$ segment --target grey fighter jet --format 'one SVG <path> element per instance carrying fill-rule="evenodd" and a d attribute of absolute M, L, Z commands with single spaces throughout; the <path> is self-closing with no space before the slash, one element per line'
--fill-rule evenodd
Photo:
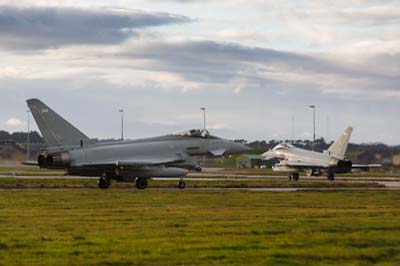
<path fill-rule="evenodd" d="M 338 139 L 329 148 L 329 149 L 321 153 L 298 148 L 290 144 L 286 143 L 280 144 L 261 155 L 266 159 L 270 159 L 274 158 L 282 160 L 272 168 L 274 171 L 283 172 L 290 172 L 289 176 L 289 180 L 297 181 L 299 178 L 299 171 L 306 171 L 308 176 L 319 176 L 326 172 L 329 180 L 334 180 L 335 173 L 350 173 L 356 171 L 368 170 L 372 168 L 382 167 L 376 164 L 366 165 L 353 165 L 351 161 L 344 156 L 346 152 L 350 137 L 353 131 L 353 127 L 348 127 Z"/>
<path fill-rule="evenodd" d="M 27 103 L 46 143 L 47 147 L 40 152 L 36 163 L 40 168 L 57 169 L 64 169 L 69 175 L 86 176 L 99 176 L 98 186 L 103 189 L 109 188 L 112 180 L 127 182 L 136 182 L 137 189 L 144 189 L 148 187 L 148 179 L 152 177 L 180 177 L 178 188 L 185 188 L 183 177 L 191 170 L 202 171 L 191 156 L 202 155 L 223 156 L 247 151 L 249 148 L 241 144 L 226 140 L 210 135 L 207 130 L 191 130 L 175 134 L 151 138 L 127 141 L 100 142 L 96 139 L 91 139 L 81 132 L 38 99 L 29 99 Z"/>

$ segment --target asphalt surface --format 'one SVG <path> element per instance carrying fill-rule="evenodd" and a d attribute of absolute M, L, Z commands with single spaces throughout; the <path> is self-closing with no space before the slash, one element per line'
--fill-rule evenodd
<path fill-rule="evenodd" d="M 202 190 L 215 191 L 219 190 L 230 191 L 236 190 L 245 191 L 260 191 L 283 192 L 303 191 L 334 190 L 400 190 L 400 179 L 390 180 L 384 179 L 384 181 L 375 181 L 380 178 L 375 177 L 371 180 L 360 178 L 355 181 L 351 179 L 350 180 L 345 178 L 337 180 L 353 183 L 361 182 L 366 183 L 366 182 L 377 183 L 386 187 L 337 187 L 315 188 L 311 187 L 293 188 L 218 188 L 188 188 L 184 190 Z M 250 176 L 252 177 L 232 178 L 225 178 L 189 177 L 185 178 L 185 181 L 236 181 L 255 181 L 264 180 L 270 178 L 261 178 Z M 0 189 L 2 191 L 39 190 L 86 190 L 99 189 L 97 188 L 19 188 L 17 189 Z M 19 176 L 14 178 L 23 179 L 39 178 L 50 179 L 54 178 L 71 179 L 79 179 L 83 177 L 59 176 L 47 176 L 43 177 L 33 176 Z M 180 178 L 152 178 L 152 180 L 169 181 L 178 181 Z M 180 190 L 176 188 L 149 188 L 149 190 Z M 134 188 L 115 188 L 111 187 L 111 189 L 137 190 Z M 98 179 L 95 177 L 85 177 L 84 178 L 96 180 Z M 304 178 L 310 180 L 315 180 L 317 179 Z M 0 176 L 1 177 L 11 177 L 9 176 Z M 282 179 L 286 177 L 281 177 Z"/>
<path fill-rule="evenodd" d="M 312 190 L 348 190 L 352 189 L 361 190 L 400 190 L 400 177 L 382 177 L 378 176 L 372 177 L 361 177 L 351 176 L 349 177 L 336 177 L 334 181 L 340 181 L 352 183 L 356 183 L 360 182 L 367 183 L 377 183 L 386 186 L 373 188 L 369 187 L 348 187 L 311 188 L 313 187 L 305 188 L 248 188 L 188 188 L 185 190 L 225 190 L 262 191 L 269 191 L 286 192 Z M 223 169 L 213 168 L 206 168 L 203 172 L 197 173 L 191 173 L 183 179 L 188 182 L 193 181 L 235 181 L 239 182 L 248 181 L 277 180 L 287 180 L 287 175 L 269 175 L 251 174 L 245 173 L 224 171 Z M 23 179 L 37 178 L 52 179 L 83 179 L 81 178 L 97 180 L 99 177 L 87 177 L 65 176 L 20 176 L 0 175 L 0 177 L 13 177 Z M 0 191 L 5 190 L 72 190 L 77 190 L 92 189 L 90 188 L 32 188 L 20 188 L 16 189 L 0 189 Z M 326 181 L 326 177 L 313 177 L 301 176 L 299 180 L 316 181 Z M 152 180 L 177 181 L 181 178 L 152 178 Z M 178 190 L 173 188 L 148 188 L 152 190 Z M 111 188 L 109 189 L 130 189 L 128 188 Z"/>
<path fill-rule="evenodd" d="M 393 190 L 400 191 L 400 187 L 378 187 L 374 188 L 360 187 L 345 187 L 338 187 L 334 188 L 189 188 L 185 189 L 171 188 L 149 188 L 146 190 L 157 191 L 243 191 L 266 192 L 287 192 L 310 191 L 329 191 L 360 190 Z M 88 190 L 101 190 L 97 188 L 20 188 L 16 189 L 12 188 L 13 189 L 0 189 L 0 191 L 47 191 L 51 190 L 58 191 L 68 191 L 73 190 L 77 191 Z M 136 188 L 112 188 L 112 187 L 108 190 L 131 190 L 136 191 Z"/>

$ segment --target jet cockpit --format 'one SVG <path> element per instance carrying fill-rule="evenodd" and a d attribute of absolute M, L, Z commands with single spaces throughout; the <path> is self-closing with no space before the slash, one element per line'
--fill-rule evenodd
<path fill-rule="evenodd" d="M 278 145 L 274 148 L 273 147 L 273 151 L 280 150 L 287 150 L 293 148 L 294 148 L 294 146 L 288 143 L 282 143 Z"/>
<path fill-rule="evenodd" d="M 188 130 L 176 133 L 174 135 L 178 136 L 182 136 L 198 138 L 209 138 L 210 136 L 209 132 L 207 130 L 203 129 L 190 129 L 192 130 Z"/>

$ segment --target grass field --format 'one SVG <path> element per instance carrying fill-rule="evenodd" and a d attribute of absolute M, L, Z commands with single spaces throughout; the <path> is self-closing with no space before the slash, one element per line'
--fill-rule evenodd
<path fill-rule="evenodd" d="M 54 191 L 0 191 L 0 266 L 23 265 L 235 265 L 400 265 L 400 191 L 369 191 L 289 192 L 204 191 L 118 190 L 78 190 Z"/>
<path fill-rule="evenodd" d="M 33 166 L 1 166 L 0 169 L 0 175 L 21 176 L 63 176 L 65 172 L 64 171 L 56 170 L 52 170 L 40 169 L 39 167 Z"/>

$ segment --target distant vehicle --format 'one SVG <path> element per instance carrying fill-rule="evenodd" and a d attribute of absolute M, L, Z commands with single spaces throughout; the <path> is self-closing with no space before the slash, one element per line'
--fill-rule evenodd
<path fill-rule="evenodd" d="M 48 147 L 41 151 L 36 162 L 28 162 L 24 164 L 34 164 L 42 168 L 55 169 L 64 169 L 69 175 L 88 176 L 99 176 L 98 186 L 103 189 L 109 188 L 112 180 L 127 182 L 136 182 L 137 189 L 144 189 L 148 187 L 148 179 L 152 177 L 180 177 L 178 188 L 185 188 L 183 177 L 191 170 L 202 171 L 192 158 L 192 156 L 201 155 L 220 156 L 240 153 L 250 149 L 241 144 L 226 140 L 210 135 L 207 130 L 191 130 L 169 135 L 151 138 L 127 141 L 116 141 L 104 143 L 100 143 L 95 139 L 91 139 L 85 135 L 38 99 L 29 99 L 27 103 Z"/>
<path fill-rule="evenodd" d="M 289 176 L 289 180 L 297 181 L 299 178 L 299 171 L 306 171 L 308 176 L 320 176 L 326 172 L 328 179 L 333 181 L 336 173 L 350 173 L 356 171 L 367 171 L 371 168 L 381 167 L 381 165 L 374 164 L 368 165 L 353 165 L 351 161 L 345 157 L 345 155 L 351 135 L 353 131 L 353 127 L 348 127 L 338 139 L 329 148 L 329 149 L 321 153 L 307 150 L 299 148 L 287 143 L 280 144 L 261 155 L 267 159 L 276 158 L 282 160 L 272 168 L 274 171 L 283 172 L 290 172 Z"/>

